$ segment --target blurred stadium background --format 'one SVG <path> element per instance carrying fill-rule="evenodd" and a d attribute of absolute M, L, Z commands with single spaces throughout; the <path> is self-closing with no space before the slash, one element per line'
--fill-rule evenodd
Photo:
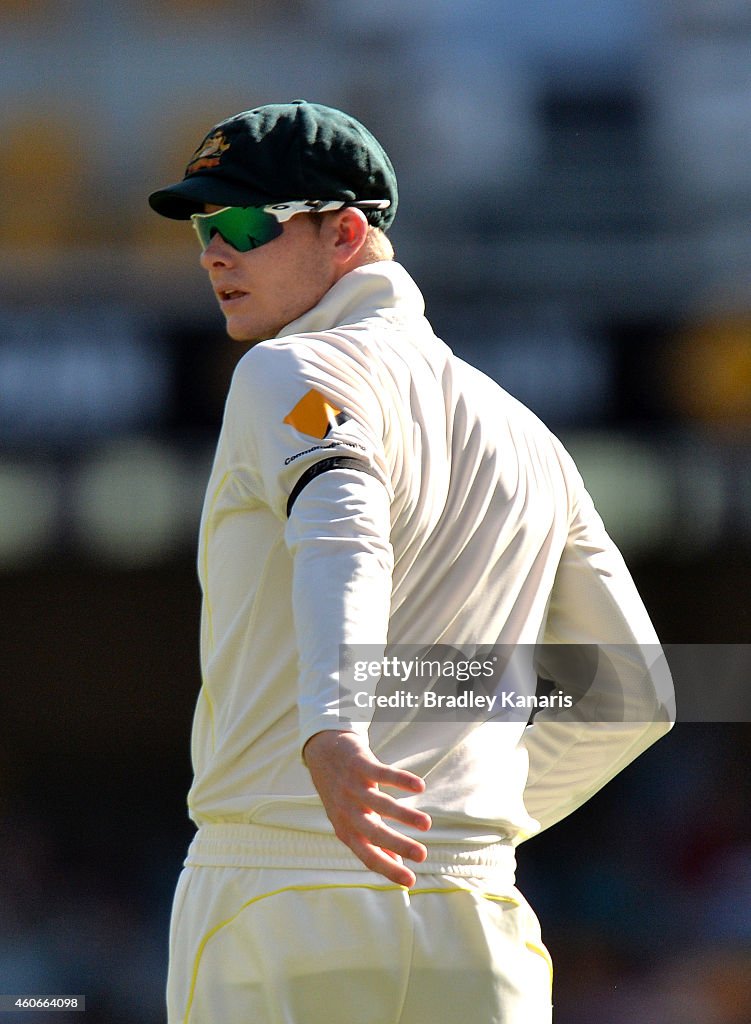
<path fill-rule="evenodd" d="M 2 194 L 0 305 L 0 723 L 0 993 L 83 993 L 90 1024 L 155 1024 L 160 1021 L 171 893 L 191 830 L 184 811 L 190 720 L 197 687 L 198 591 L 193 564 L 197 519 L 229 377 L 241 350 L 225 338 L 187 226 L 161 221 L 145 205 L 148 191 L 176 179 L 207 127 L 238 109 L 299 96 L 341 106 L 371 125 L 393 157 L 402 189 L 394 239 L 398 255 L 423 288 L 436 332 L 542 415 L 574 452 L 612 533 L 622 545 L 662 637 L 670 643 L 748 643 L 751 632 L 751 7 L 746 0 L 311 0 L 117 0 L 1 0 L 0 5 L 0 185 Z M 751 1018 L 751 734 L 747 723 L 682 725 L 582 811 L 521 851 L 520 884 L 536 907 L 557 966 L 557 1024 L 747 1024 Z"/>

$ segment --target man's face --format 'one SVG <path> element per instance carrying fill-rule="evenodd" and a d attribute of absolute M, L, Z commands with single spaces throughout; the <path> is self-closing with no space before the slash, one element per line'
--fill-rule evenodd
<path fill-rule="evenodd" d="M 282 225 L 282 234 L 249 252 L 238 252 L 216 233 L 201 256 L 201 264 L 207 272 L 213 289 L 226 320 L 227 331 L 232 340 L 255 342 L 275 337 L 281 329 L 317 304 L 338 278 L 330 252 L 328 233 L 320 215 L 302 212 Z M 205 213 L 215 212 L 219 207 L 206 206 Z"/>

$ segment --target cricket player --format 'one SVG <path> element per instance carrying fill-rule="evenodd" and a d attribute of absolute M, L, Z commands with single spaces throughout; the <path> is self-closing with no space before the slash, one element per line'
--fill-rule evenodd
<path fill-rule="evenodd" d="M 154 211 L 193 223 L 209 281 L 233 339 L 253 343 L 234 373 L 201 521 L 199 567 L 203 596 L 201 636 L 202 685 L 195 714 L 189 812 L 197 827 L 173 903 L 167 1000 L 171 1024 L 543 1024 L 551 1019 L 551 964 L 534 914 L 514 884 L 516 846 L 571 812 L 670 728 L 672 687 L 649 616 L 566 451 L 534 415 L 438 340 L 426 318 L 421 293 L 394 256 L 387 232 L 398 210 L 397 182 L 391 162 L 374 136 L 354 118 L 327 106 L 297 101 L 245 110 L 213 127 L 192 156 L 182 180 L 149 196 Z M 538 674 L 554 685 L 549 704 L 533 705 Z M 432 652 L 427 679 L 416 651 Z M 446 239 L 446 274 L 451 274 L 451 239 Z"/>

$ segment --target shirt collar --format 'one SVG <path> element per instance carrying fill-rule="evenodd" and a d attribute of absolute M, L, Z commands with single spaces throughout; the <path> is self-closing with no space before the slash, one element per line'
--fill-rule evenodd
<path fill-rule="evenodd" d="M 282 329 L 277 336 L 281 338 L 295 334 L 314 333 L 329 330 L 335 327 L 355 323 L 376 315 L 400 318 L 423 317 L 425 310 L 424 298 L 411 277 L 401 265 L 389 260 L 364 265 L 349 272 L 336 283 L 324 296 L 318 304 Z"/>

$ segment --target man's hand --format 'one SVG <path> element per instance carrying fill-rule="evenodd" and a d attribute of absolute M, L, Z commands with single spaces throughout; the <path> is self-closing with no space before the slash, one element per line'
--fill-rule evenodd
<path fill-rule="evenodd" d="M 414 873 L 402 863 L 402 857 L 418 862 L 426 860 L 427 850 L 424 846 L 385 824 L 384 817 L 424 831 L 431 827 L 430 817 L 423 812 L 400 804 L 394 797 L 380 791 L 379 785 L 394 787 L 416 794 L 425 791 L 425 782 L 411 772 L 390 767 L 376 759 L 364 738 L 353 732 L 332 730 L 317 733 L 307 741 L 303 751 L 303 757 L 336 835 L 370 870 L 380 873 L 394 883 L 408 887 L 414 886 L 416 879 Z"/>

